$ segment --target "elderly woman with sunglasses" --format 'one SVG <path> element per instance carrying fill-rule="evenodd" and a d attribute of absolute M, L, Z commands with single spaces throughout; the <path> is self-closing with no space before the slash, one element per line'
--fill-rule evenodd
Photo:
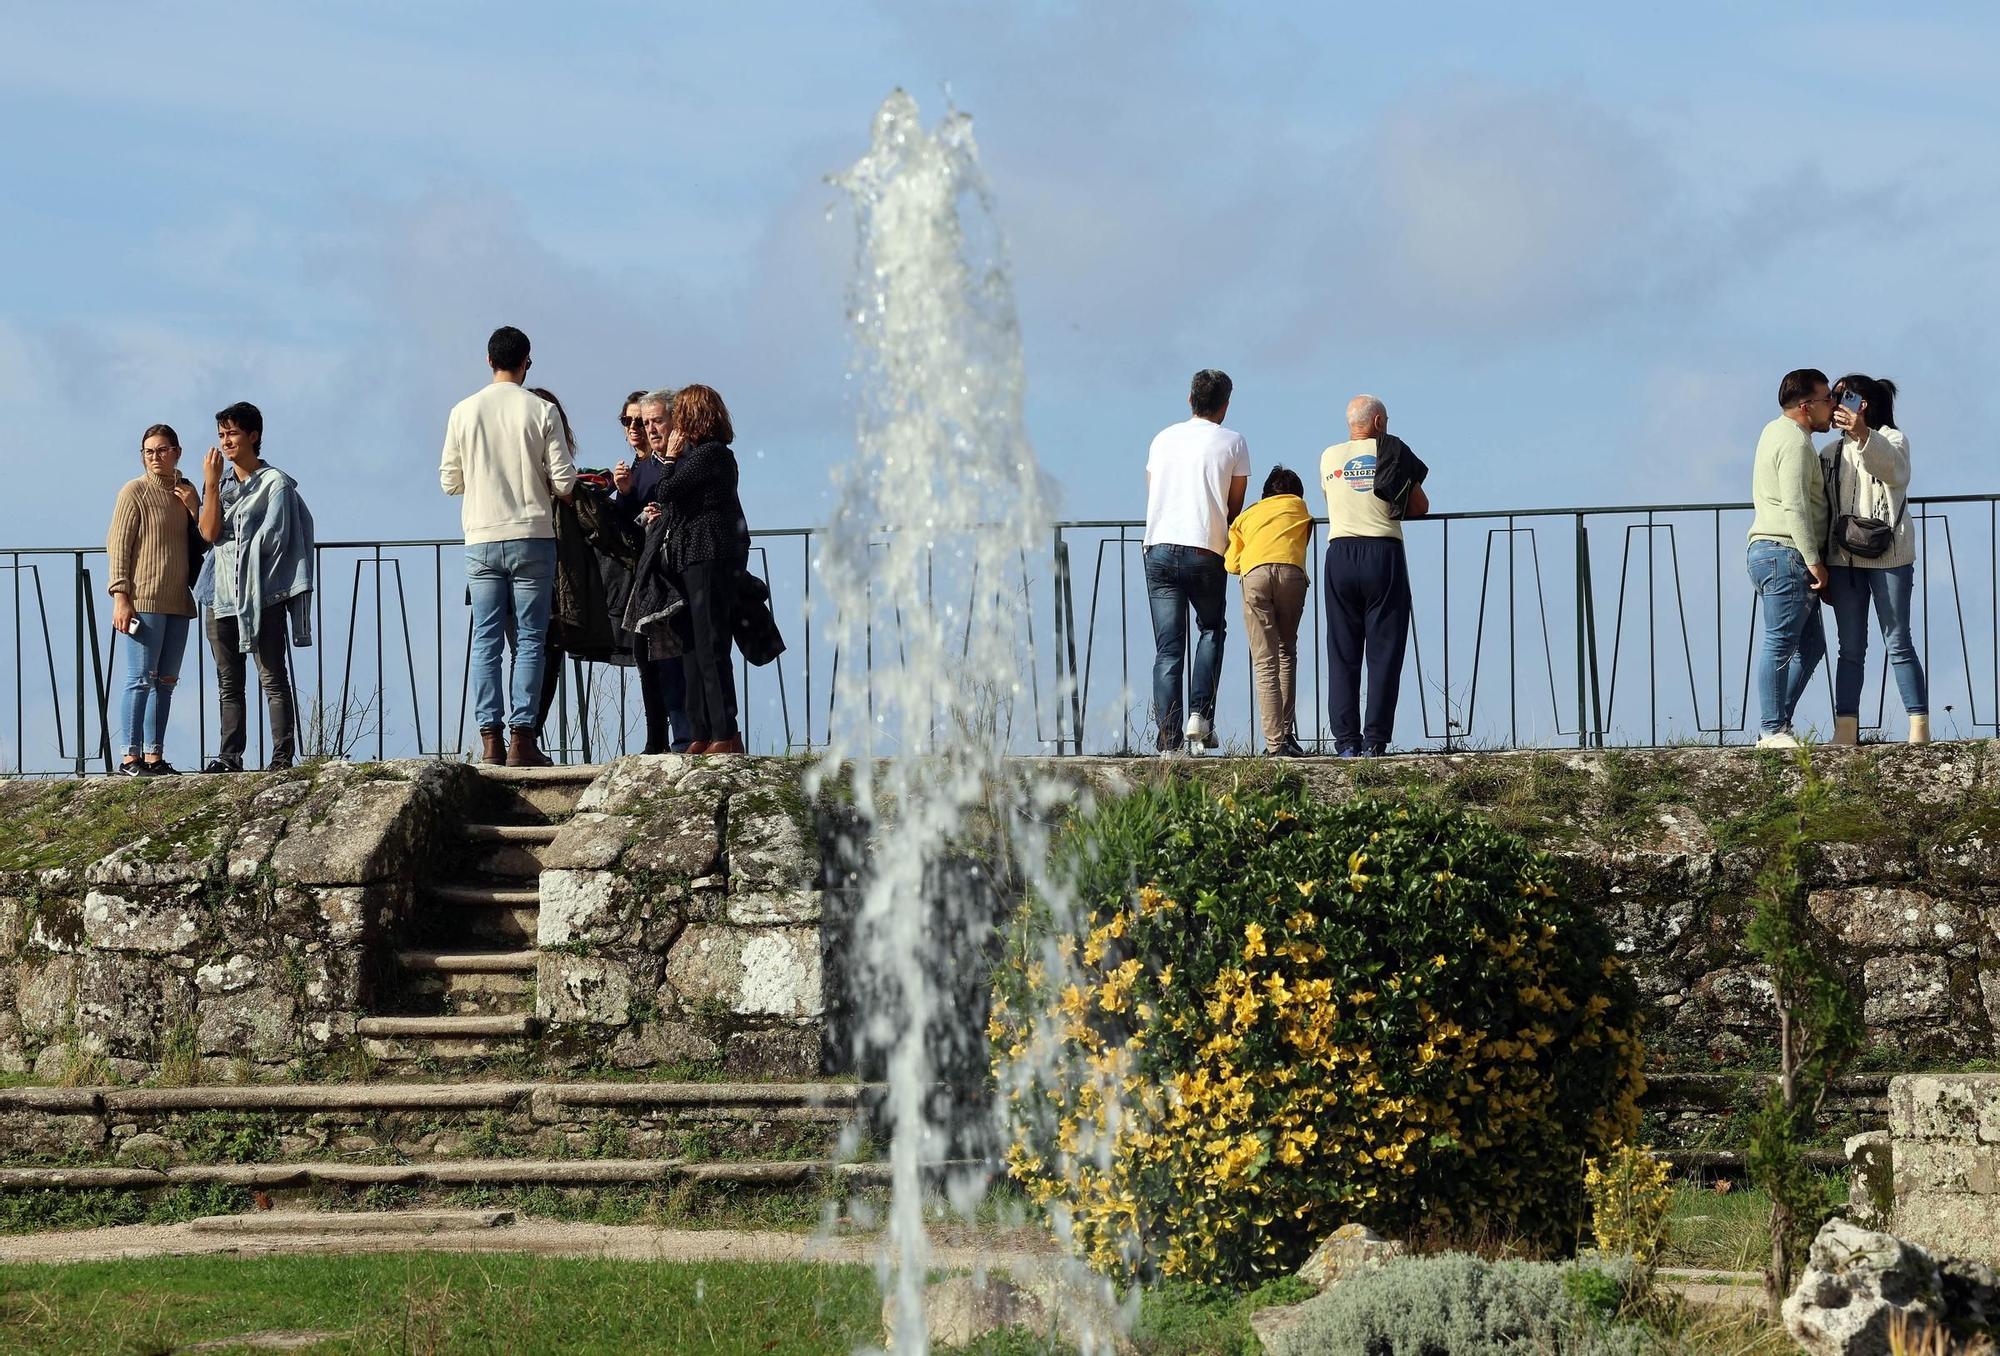
<path fill-rule="evenodd" d="M 195 605 L 190 586 L 190 529 L 201 504 L 194 488 L 178 471 L 181 449 L 176 432 L 167 424 L 154 424 L 142 435 L 142 473 L 119 490 L 107 539 L 113 626 L 126 647 L 126 669 L 120 704 L 123 775 L 150 776 L 178 774 L 162 753 L 165 733 Z"/>

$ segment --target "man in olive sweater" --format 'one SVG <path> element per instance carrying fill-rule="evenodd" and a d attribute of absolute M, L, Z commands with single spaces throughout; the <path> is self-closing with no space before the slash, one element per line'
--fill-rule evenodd
<path fill-rule="evenodd" d="M 1814 368 L 1787 372 L 1779 387 L 1780 415 L 1765 426 L 1756 447 L 1753 476 L 1753 516 L 1746 564 L 1761 607 L 1763 635 L 1755 667 L 1761 712 L 1759 747 L 1798 747 L 1791 728 L 1794 711 L 1826 648 L 1819 599 L 1829 577 L 1823 558 L 1829 523 L 1822 466 L 1810 436 L 1830 429 L 1833 403 L 1826 375 Z"/>

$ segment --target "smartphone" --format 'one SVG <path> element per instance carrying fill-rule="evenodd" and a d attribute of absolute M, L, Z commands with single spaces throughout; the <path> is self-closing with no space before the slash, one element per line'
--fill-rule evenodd
<path fill-rule="evenodd" d="M 1840 406 L 1852 415 L 1858 415 L 1861 411 L 1864 402 L 1859 392 L 1849 388 L 1841 394 L 1839 402 Z"/>

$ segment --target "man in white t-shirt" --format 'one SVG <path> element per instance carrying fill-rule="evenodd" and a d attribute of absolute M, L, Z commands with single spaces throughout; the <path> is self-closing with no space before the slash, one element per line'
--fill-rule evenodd
<path fill-rule="evenodd" d="M 1224 372 L 1204 369 L 1193 376 L 1189 399 L 1192 418 L 1162 430 L 1152 442 L 1147 463 L 1147 518 L 1142 547 L 1156 654 L 1153 672 L 1153 711 L 1158 730 L 1155 746 L 1164 753 L 1204 750 L 1214 744 L 1213 718 L 1225 639 L 1226 553 L 1229 526 L 1242 508 L 1250 469 L 1246 442 L 1241 435 L 1223 426 L 1234 385 Z M 1187 691 L 1188 714 L 1182 727 L 1182 685 L 1187 653 L 1187 616 L 1191 609 L 1199 635 Z"/>
<path fill-rule="evenodd" d="M 555 407 L 523 387 L 531 360 L 529 339 L 520 330 L 507 325 L 493 332 L 488 343 L 489 385 L 455 405 L 449 417 L 440 469 L 440 485 L 446 495 L 463 496 L 462 515 L 473 626 L 469 662 L 473 701 L 481 736 L 483 761 L 514 766 L 548 766 L 550 761 L 538 748 L 537 725 L 556 566 L 553 498 L 568 499 L 577 477 L 563 423 Z M 502 681 L 504 650 L 514 650 L 511 689 Z"/>
<path fill-rule="evenodd" d="M 1329 672 L 1328 713 L 1337 755 L 1345 757 L 1382 755 L 1392 737 L 1412 607 L 1401 522 L 1430 511 L 1422 480 L 1425 469 L 1404 444 L 1389 435 L 1387 410 L 1380 399 L 1363 394 L 1350 401 L 1346 413 L 1350 440 L 1324 449 L 1320 463 L 1329 526 L 1323 578 L 1327 625 Z M 1360 704 L 1364 669 L 1368 688 L 1365 721 Z"/>

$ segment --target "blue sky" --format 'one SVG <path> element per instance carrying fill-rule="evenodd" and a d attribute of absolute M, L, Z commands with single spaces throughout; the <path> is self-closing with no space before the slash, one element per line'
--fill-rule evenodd
<path fill-rule="evenodd" d="M 1516 6 L 872 5 L 46 4 L 0 3 L 0 242 L 0 458 L 30 492 L 0 497 L 0 538 L 13 545 L 94 544 L 148 422 L 168 420 L 199 450 L 221 404 L 248 397 L 267 412 L 269 456 L 299 477 L 326 538 L 453 535 L 457 506 L 435 492 L 436 449 L 449 405 L 481 382 L 485 333 L 514 322 L 536 341 L 536 374 L 568 403 L 587 464 L 616 458 L 615 403 L 632 386 L 707 380 L 732 400 L 756 525 L 807 525 L 830 512 L 826 467 L 851 452 L 842 315 L 852 227 L 823 178 L 859 156 L 878 100 L 901 84 L 935 116 L 949 97 L 973 115 L 1013 258 L 1028 358 L 1030 430 L 1073 518 L 1140 514 L 1143 453 L 1153 431 L 1181 414 L 1189 371 L 1221 365 L 1238 380 L 1233 413 L 1257 464 L 1311 465 L 1358 389 L 1385 397 L 1396 428 L 1431 461 L 1440 508 L 1742 498 L 1750 449 L 1786 367 L 1858 368 L 1898 379 L 1921 492 L 1991 491 L 1996 240 L 2000 240 L 2000 22 L 1987 6 Z"/>

